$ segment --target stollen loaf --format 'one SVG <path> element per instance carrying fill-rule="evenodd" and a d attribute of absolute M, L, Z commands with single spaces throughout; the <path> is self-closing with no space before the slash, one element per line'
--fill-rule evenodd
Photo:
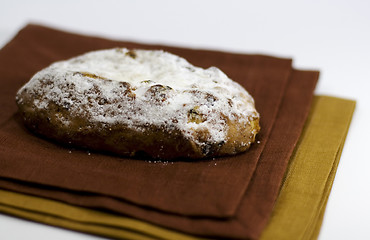
<path fill-rule="evenodd" d="M 94 51 L 63 61 L 56 62 L 35 74 L 16 94 L 16 101 L 25 126 L 36 134 L 67 145 L 132 157 L 147 157 L 163 159 L 196 159 L 236 154 L 247 150 L 255 140 L 255 136 L 260 131 L 259 114 L 255 108 L 254 99 L 242 86 L 232 80 L 216 67 L 204 69 L 193 65 L 183 58 L 161 50 L 151 50 L 116 48 Z"/>

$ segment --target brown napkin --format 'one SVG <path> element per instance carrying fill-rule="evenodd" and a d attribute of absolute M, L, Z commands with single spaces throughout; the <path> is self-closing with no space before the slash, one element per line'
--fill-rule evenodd
<path fill-rule="evenodd" d="M 281 101 L 291 69 L 291 60 L 257 55 L 246 55 L 218 52 L 175 48 L 114 41 L 71 34 L 35 25 L 28 25 L 8 44 L 0 52 L 0 92 L 3 110 L 0 116 L 0 137 L 1 141 L 0 162 L 0 176 L 73 190 L 100 194 L 122 199 L 139 205 L 184 215 L 190 215 L 224 217 L 233 215 L 249 183 L 259 157 L 267 141 Z M 171 164 L 155 164 L 147 162 L 93 153 L 89 156 L 86 151 L 70 150 L 34 136 L 24 129 L 16 114 L 14 99 L 15 93 L 20 86 L 29 80 L 34 73 L 54 61 L 71 57 L 90 50 L 117 47 L 164 49 L 184 57 L 194 64 L 203 67 L 216 66 L 223 70 L 233 79 L 243 84 L 255 98 L 258 111 L 260 112 L 262 129 L 258 137 L 262 143 L 254 145 L 247 153 L 236 156 L 219 159 L 216 166 L 212 160 L 197 162 L 178 162 Z"/>
<path fill-rule="evenodd" d="M 325 209 L 340 157 L 355 105 L 354 101 L 324 96 L 315 96 L 309 115 L 299 141 L 289 161 L 281 189 L 268 224 L 264 229 L 259 239 L 283 239 L 317 239 L 320 229 Z M 44 198 L 0 189 L 0 211 L 12 215 L 47 224 L 118 239 L 125 239 L 138 240 L 142 239 L 193 240 L 200 240 L 198 237 L 163 228 L 146 222 L 97 210 L 74 206 L 57 201 Z"/>
<path fill-rule="evenodd" d="M 273 206 L 287 162 L 299 136 L 309 108 L 314 87 L 318 76 L 317 72 L 294 71 L 290 76 L 285 94 L 285 88 L 291 71 L 290 61 L 266 56 L 254 55 L 245 55 L 154 46 L 143 46 L 69 34 L 31 24 L 21 31 L 14 40 L 0 52 L 0 73 L 14 79 L 12 89 L 9 81 L 0 90 L 11 92 L 1 103 L 8 106 L 8 114 L 0 117 L 0 176 L 4 177 L 1 183 L 3 187 L 81 205 L 108 209 L 164 226 L 203 236 L 215 236 L 231 238 L 257 238 L 266 222 Z M 71 42 L 81 46 L 85 50 L 118 46 L 154 48 L 163 48 L 185 57 L 195 64 L 204 67 L 214 65 L 219 67 L 235 80 L 243 84 L 254 97 L 262 117 L 262 130 L 259 136 L 260 143 L 254 145 L 249 152 L 234 157 L 198 162 L 153 163 L 102 155 L 95 153 L 88 155 L 85 151 L 74 150 L 69 154 L 69 150 L 33 136 L 24 130 L 15 113 L 15 105 L 7 103 L 12 99 L 17 88 L 29 78 L 1 66 L 6 63 L 2 52 L 7 52 L 23 64 L 29 63 L 25 70 L 38 61 L 25 61 L 23 55 L 25 51 L 33 58 L 43 59 L 40 55 L 45 56 L 44 62 L 59 59 L 53 55 L 62 55 L 71 51 L 74 47 Z M 284 94 L 284 99 L 271 135 L 269 131 L 273 125 L 280 101 Z M 68 53 L 72 56 L 80 52 L 78 47 L 74 54 Z M 266 146 L 258 162 L 259 157 L 266 143 Z M 251 178 L 258 161 L 252 182 Z M 41 62 L 39 67 L 48 65 Z M 30 181 L 33 184 L 22 184 Z"/>
<path fill-rule="evenodd" d="M 105 196 L 80 194 L 76 192 L 69 191 L 6 179 L 0 179 L 0 188 L 16 191 L 63 201 L 71 204 L 92 207 L 104 208 L 112 211 L 121 213 L 154 223 L 163 226 L 193 234 L 204 236 L 235 238 L 257 238 L 264 227 L 272 211 L 273 206 L 278 194 L 280 184 L 290 156 L 293 149 L 296 143 L 296 137 L 300 133 L 291 130 L 302 125 L 307 115 L 308 102 L 310 102 L 311 94 L 317 78 L 317 72 L 294 71 L 281 107 L 275 124 L 271 134 L 271 139 L 281 139 L 274 141 L 269 141 L 266 146 L 259 161 L 251 183 L 236 213 L 233 217 L 224 219 L 204 218 L 194 218 L 165 213 L 150 209 L 144 208 L 123 202 L 120 200 Z M 302 100 L 298 103 L 292 100 L 298 97 L 306 100 L 302 106 Z M 287 116 L 292 116 L 293 121 L 286 121 L 286 118 L 281 118 L 280 115 Z M 312 89 L 308 92 L 304 89 Z"/>

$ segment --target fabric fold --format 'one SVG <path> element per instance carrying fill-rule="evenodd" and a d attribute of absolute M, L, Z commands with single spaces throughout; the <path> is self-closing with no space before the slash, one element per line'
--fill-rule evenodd
<path fill-rule="evenodd" d="M 74 206 L 56 201 L 29 195 L 12 192 L 0 189 L 0 212 L 38 222 L 50 225 L 57 226 L 72 230 L 118 239 L 129 239 L 133 240 L 140 239 L 164 239 L 171 240 L 175 239 L 182 240 L 200 240 L 204 239 L 173 231 L 151 224 L 122 216 L 95 210 Z"/>

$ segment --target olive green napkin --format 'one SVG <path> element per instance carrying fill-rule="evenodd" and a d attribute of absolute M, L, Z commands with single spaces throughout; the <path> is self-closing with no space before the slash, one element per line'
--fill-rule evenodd
<path fill-rule="evenodd" d="M 167 229 L 148 223 L 122 216 L 81 207 L 79 207 L 44 198 L 9 191 L 0 189 L 0 212 L 50 225 L 62 227 L 69 229 L 112 238 L 121 239 L 139 240 L 144 239 L 166 239 L 189 240 L 202 239 Z"/>
<path fill-rule="evenodd" d="M 297 148 L 293 154 L 277 201 L 270 221 L 262 235 L 261 239 L 314 239 L 318 236 L 326 205 L 334 179 L 345 140 L 355 106 L 355 102 L 332 97 L 317 97 L 313 104 L 312 111 L 308 119 Z"/>
<path fill-rule="evenodd" d="M 356 102 L 332 97 L 319 96 L 315 99 L 300 139 L 291 158 L 281 190 L 273 212 L 269 222 L 262 234 L 261 239 L 316 239 L 319 233 L 323 216 L 343 147 Z M 5 213 L 40 222 L 75 230 L 120 239 L 200 239 L 196 237 L 181 233 L 141 221 L 118 215 L 71 205 L 48 199 L 17 193 L 7 190 L 0 190 L 0 211 Z"/>

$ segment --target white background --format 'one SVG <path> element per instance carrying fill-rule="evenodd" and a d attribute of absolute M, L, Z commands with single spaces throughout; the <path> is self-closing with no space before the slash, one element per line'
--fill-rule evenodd
<path fill-rule="evenodd" d="M 122 1 L 106 0 L 102 1 L 72 0 L 57 1 L 37 0 L 0 0 L 0 47 L 12 38 L 18 30 L 30 22 L 39 23 L 71 31 L 117 39 L 166 44 L 180 46 L 223 50 L 246 53 L 259 53 L 293 58 L 295 67 L 302 69 L 316 69 L 321 71 L 319 83 L 316 90 L 317 94 L 331 95 L 357 100 L 357 105 L 328 204 L 319 239 L 370 239 L 370 162 L 369 151 L 370 99 L 369 95 L 370 85 L 370 1 L 364 0 L 299 1 L 295 0 L 263 1 L 238 1 L 234 0 L 220 1 L 213 0 L 155 1 Z M 92 239 L 92 236 L 77 233 L 26 221 L 0 214 L 0 239 Z"/>

